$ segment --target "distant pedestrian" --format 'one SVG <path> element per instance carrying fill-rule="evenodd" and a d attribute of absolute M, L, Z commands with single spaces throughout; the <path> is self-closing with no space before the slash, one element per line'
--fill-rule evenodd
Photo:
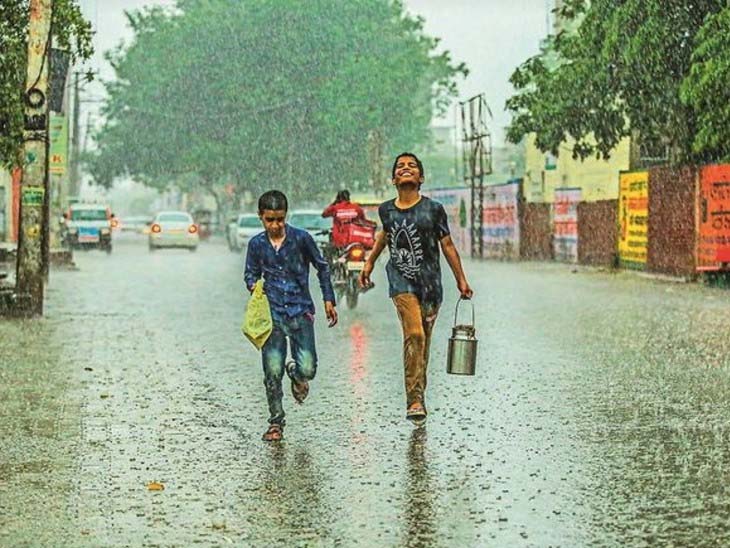
<path fill-rule="evenodd" d="M 265 293 L 269 300 L 273 323 L 273 331 L 262 349 L 264 380 L 270 415 L 268 428 L 262 437 L 266 441 L 277 441 L 282 439 L 285 422 L 282 400 L 282 380 L 285 371 L 291 381 L 292 395 L 297 403 L 302 403 L 309 393 L 309 381 L 315 377 L 317 366 L 314 325 L 315 308 L 309 290 L 309 265 L 316 269 L 323 298 L 325 313 L 331 327 L 337 323 L 335 300 L 328 264 L 323 258 L 312 236 L 307 232 L 285 223 L 288 206 L 287 198 L 281 191 L 271 190 L 260 196 L 258 203 L 258 213 L 265 230 L 251 239 L 248 245 L 244 276 L 246 286 L 251 292 L 257 280 L 263 278 Z M 292 361 L 287 362 L 287 338 L 291 349 Z"/>
<path fill-rule="evenodd" d="M 425 396 L 431 334 L 443 297 L 440 266 L 440 248 L 454 275 L 461 297 L 472 298 L 473 292 L 466 279 L 458 252 L 451 238 L 446 214 L 442 204 L 421 195 L 420 188 L 424 181 L 424 170 L 421 162 L 413 153 L 402 153 L 395 159 L 392 169 L 392 181 L 397 191 L 397 197 L 380 204 L 379 215 L 383 229 L 377 235 L 375 245 L 360 277 L 360 283 L 364 286 L 370 285 L 370 278 L 374 265 L 383 249 L 388 245 L 390 256 L 386 269 L 389 285 L 389 295 L 393 301 L 403 330 L 403 357 L 407 406 L 406 417 L 417 426 L 424 424 L 427 414 Z"/>

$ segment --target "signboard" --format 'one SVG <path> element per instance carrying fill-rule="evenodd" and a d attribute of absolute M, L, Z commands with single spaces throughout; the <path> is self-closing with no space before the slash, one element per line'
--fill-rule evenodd
<path fill-rule="evenodd" d="M 514 259 L 519 259 L 519 240 L 520 234 L 519 227 L 518 204 L 520 196 L 520 180 L 504 184 L 485 187 L 484 192 L 483 219 L 483 232 L 484 254 L 485 258 Z"/>
<path fill-rule="evenodd" d="M 44 199 L 45 191 L 43 187 L 39 186 L 26 186 L 22 188 L 21 200 L 24 207 L 42 207 Z"/>
<path fill-rule="evenodd" d="M 618 247 L 619 262 L 622 267 L 638 269 L 645 269 L 647 260 L 648 232 L 648 225 L 649 215 L 648 210 L 649 176 L 647 171 L 638 171 L 636 172 L 621 172 L 619 178 L 618 220 L 619 224 Z"/>
<path fill-rule="evenodd" d="M 442 204 L 446 212 L 453 242 L 462 255 L 468 255 L 470 252 L 470 221 L 469 217 L 470 201 L 470 194 L 471 190 L 468 188 L 451 188 L 447 189 L 435 189 L 425 193 L 434 200 Z"/>
<path fill-rule="evenodd" d="M 68 149 L 68 130 L 67 117 L 64 115 L 51 113 L 49 128 L 50 147 L 49 152 L 49 172 L 58 175 L 65 175 L 67 167 Z"/>
<path fill-rule="evenodd" d="M 556 188 L 553 206 L 553 239 L 554 255 L 556 260 L 571 263 L 578 263 L 578 205 L 581 199 L 581 188 Z"/>
<path fill-rule="evenodd" d="M 718 270 L 729 265 L 722 263 L 730 263 L 730 164 L 706 166 L 700 172 L 700 194 L 698 204 L 697 270 L 701 271 Z"/>

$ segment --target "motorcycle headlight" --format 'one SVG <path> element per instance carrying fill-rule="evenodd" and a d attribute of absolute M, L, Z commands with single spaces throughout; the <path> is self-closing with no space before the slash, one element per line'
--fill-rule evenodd
<path fill-rule="evenodd" d="M 68 232 L 74 234 L 78 232 L 78 228 L 76 227 L 69 227 Z"/>
<path fill-rule="evenodd" d="M 106 235 L 109 234 L 110 231 L 109 228 L 101 228 L 100 230 L 100 234 Z"/>

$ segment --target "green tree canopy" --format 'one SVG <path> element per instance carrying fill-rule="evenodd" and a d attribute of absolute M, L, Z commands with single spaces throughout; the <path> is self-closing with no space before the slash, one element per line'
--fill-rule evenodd
<path fill-rule="evenodd" d="M 697 35 L 696 46 L 693 52 L 690 73 L 684 81 L 681 90 L 681 99 L 697 116 L 697 131 L 692 142 L 692 150 L 697 156 L 730 162 L 730 9 L 726 9 L 721 12 L 709 17 Z"/>
<path fill-rule="evenodd" d="M 23 142 L 23 96 L 25 91 L 27 66 L 27 39 L 29 19 L 29 0 L 1 0 L 0 5 L 0 165 L 8 167 L 14 165 Z M 90 23 L 84 19 L 75 0 L 54 0 L 53 5 L 52 33 L 54 46 L 67 50 L 74 58 L 88 59 L 93 52 L 91 41 L 92 32 Z"/>
<path fill-rule="evenodd" d="M 606 158 L 621 139 L 636 130 L 644 143 L 660 143 L 670 147 L 676 160 L 705 159 L 712 151 L 706 148 L 692 146 L 701 127 L 702 112 L 708 103 L 684 101 L 679 91 L 697 59 L 693 54 L 702 28 L 725 7 L 725 0 L 630 0 L 568 0 L 558 14 L 569 28 L 549 39 L 542 53 L 526 61 L 510 78 L 517 92 L 506 103 L 514 118 L 507 136 L 513 142 L 519 141 L 525 134 L 534 132 L 539 149 L 557 154 L 560 144 L 573 139 L 573 156 L 583 158 L 592 155 Z M 707 45 L 705 50 L 718 53 L 723 49 Z M 704 34 L 715 34 L 713 27 Z"/>
<path fill-rule="evenodd" d="M 254 191 L 275 186 L 302 198 L 323 192 L 328 195 L 341 186 L 368 179 L 368 135 L 371 130 L 381 131 L 391 152 L 426 142 L 433 110 L 443 111 L 456 91 L 456 76 L 467 73 L 464 65 L 453 65 L 448 53 L 435 53 L 437 40 L 424 34 L 422 20 L 407 17 L 399 0 L 361 0 L 352 3 L 335 0 L 243 0 L 239 2 L 179 0 L 174 10 L 148 9 L 127 14 L 135 34 L 133 42 L 108 54 L 117 78 L 106 84 L 109 99 L 104 109 L 106 122 L 96 136 L 98 149 L 89 162 L 95 181 L 108 186 L 116 176 L 127 174 L 150 185 L 163 188 L 179 174 L 192 174 L 207 185 L 233 184 L 236 189 Z"/>

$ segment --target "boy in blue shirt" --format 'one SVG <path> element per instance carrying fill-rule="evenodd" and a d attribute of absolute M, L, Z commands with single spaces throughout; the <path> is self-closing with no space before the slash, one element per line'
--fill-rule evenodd
<path fill-rule="evenodd" d="M 265 230 L 251 239 L 248 245 L 245 266 L 244 278 L 247 289 L 251 292 L 256 282 L 263 277 L 264 289 L 270 304 L 273 323 L 273 331 L 262 349 L 264 380 L 270 414 L 269 426 L 263 437 L 263 441 L 278 441 L 282 439 L 285 415 L 282 404 L 282 380 L 285 370 L 291 381 L 292 394 L 297 403 L 302 403 L 309 393 L 309 381 L 315 377 L 317 366 L 314 329 L 314 305 L 309 291 L 308 280 L 310 263 L 316 269 L 324 301 L 325 312 L 331 328 L 337 323 L 334 292 L 332 287 L 329 268 L 311 235 L 307 232 L 285 223 L 288 206 L 286 195 L 273 189 L 262 194 L 258 202 L 258 212 Z M 293 361 L 286 362 L 288 337 Z"/>

